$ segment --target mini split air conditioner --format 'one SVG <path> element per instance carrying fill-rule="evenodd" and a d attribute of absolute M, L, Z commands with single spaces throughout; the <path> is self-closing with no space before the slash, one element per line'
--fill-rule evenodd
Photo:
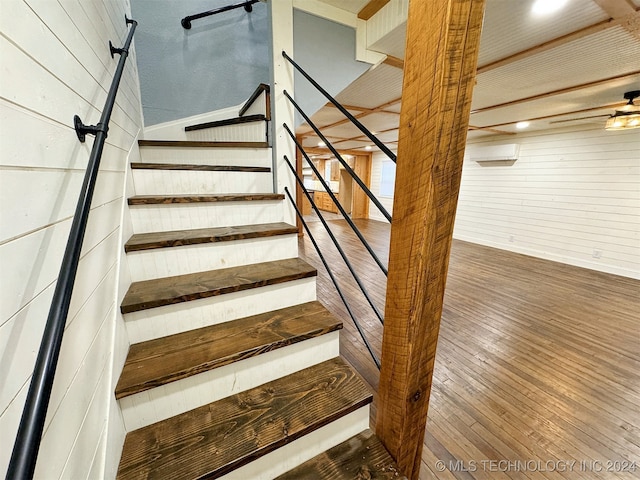
<path fill-rule="evenodd" d="M 475 146 L 470 152 L 470 160 L 478 162 L 507 161 L 512 162 L 518 160 L 519 148 L 520 144 L 501 144 L 503 145 L 479 146 Z"/>

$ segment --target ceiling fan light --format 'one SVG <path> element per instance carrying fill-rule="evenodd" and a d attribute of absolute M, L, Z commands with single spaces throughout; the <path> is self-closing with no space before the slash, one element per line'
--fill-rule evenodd
<path fill-rule="evenodd" d="M 605 130 L 622 130 L 627 129 L 640 128 L 640 106 L 634 104 L 634 100 L 640 96 L 640 90 L 625 92 L 623 96 L 629 102 L 625 105 L 617 109 L 613 115 L 609 117 L 605 125 Z"/>
<path fill-rule="evenodd" d="M 617 113 L 613 115 L 606 121 L 605 129 L 610 131 L 630 129 L 636 128 L 640 128 L 640 113 L 628 114 L 615 112 Z"/>

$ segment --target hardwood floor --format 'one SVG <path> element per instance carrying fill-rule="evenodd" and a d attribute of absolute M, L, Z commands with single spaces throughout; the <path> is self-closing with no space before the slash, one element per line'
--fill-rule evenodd
<path fill-rule="evenodd" d="M 453 242 L 423 454 L 421 479 L 640 479 L 640 281 L 629 279 L 459 241 Z M 378 384 L 378 373 L 306 235 L 300 241 L 300 256 L 318 269 L 318 298 L 334 313 L 346 323 L 341 337 L 341 352 L 375 389 Z M 308 224 L 359 318 L 376 352 L 380 352 L 382 327 L 361 295 L 319 221 Z M 387 281 L 342 219 L 328 222 L 378 305 L 383 308 Z M 381 259 L 386 262 L 389 242 L 389 226 L 381 222 L 356 219 L 356 223 Z"/>

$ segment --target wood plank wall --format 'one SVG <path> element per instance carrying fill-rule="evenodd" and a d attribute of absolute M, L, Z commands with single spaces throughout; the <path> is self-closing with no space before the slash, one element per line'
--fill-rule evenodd
<path fill-rule="evenodd" d="M 67 1 L 14 0 L 0 5 L 0 57 L 3 63 L 0 78 L 0 220 L 0 264 L 2 269 L 0 307 L 0 425 L 2 437 L 0 452 L 0 472 L 5 472 L 25 398 L 93 139 L 80 145 L 72 127 L 74 113 L 89 125 L 98 122 L 118 60 L 110 57 L 108 42 L 121 47 L 128 31 L 124 21 L 127 0 Z M 46 424 L 36 472 L 38 478 L 102 478 L 107 440 L 107 415 L 112 388 L 111 372 L 116 300 L 125 174 L 129 156 L 142 123 L 135 54 L 130 52 L 110 126 L 94 198 Z"/>
<path fill-rule="evenodd" d="M 513 138 L 471 143 L 467 148 L 467 157 L 476 146 L 504 143 L 520 143 L 520 158 L 512 165 L 491 165 L 465 160 L 454 237 L 464 240 L 611 273 L 640 278 L 640 136 L 637 129 L 626 132 L 608 132 L 599 126 L 588 130 L 533 132 Z M 600 258 L 594 258 L 594 251 L 601 251 Z"/>
<path fill-rule="evenodd" d="M 640 148 L 640 138 L 635 129 L 628 132 L 606 132 L 603 128 L 582 126 L 578 128 L 522 134 L 506 138 L 478 139 L 468 144 L 463 172 L 454 236 L 459 239 L 569 264 L 636 278 L 640 276 Z M 513 165 L 497 164 L 479 164 L 468 159 L 474 147 L 502 143 L 520 143 L 520 157 Z M 372 192 L 379 193 L 383 154 L 374 154 L 372 169 Z M 372 205 L 369 218 L 383 220 Z M 382 203 L 390 206 L 393 198 L 382 198 Z M 594 258 L 594 249 L 602 252 L 600 258 Z"/>

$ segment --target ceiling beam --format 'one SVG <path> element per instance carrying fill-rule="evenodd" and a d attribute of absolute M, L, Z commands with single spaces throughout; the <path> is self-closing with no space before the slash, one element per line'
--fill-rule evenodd
<path fill-rule="evenodd" d="M 358 12 L 357 17 L 363 20 L 368 20 L 372 17 L 387 4 L 391 0 L 371 0 Z"/>
<path fill-rule="evenodd" d="M 567 93 L 604 84 L 612 81 L 621 79 L 632 76 L 640 75 L 640 70 L 636 70 L 636 71 L 625 74 L 607 78 L 596 81 L 573 86 L 548 92 L 503 103 L 477 109 L 471 112 L 472 115 L 500 108 L 502 108 L 545 98 L 553 96 Z"/>
<path fill-rule="evenodd" d="M 389 55 L 385 58 L 382 63 L 403 70 L 404 68 L 404 60 L 400 59 L 400 58 Z"/>
<path fill-rule="evenodd" d="M 599 6 L 609 15 L 637 39 L 640 39 L 640 12 L 637 12 L 635 6 L 627 0 L 593 0 Z"/>
<path fill-rule="evenodd" d="M 328 148 L 316 147 L 305 147 L 305 152 L 309 155 L 324 155 L 328 154 L 332 156 L 334 155 Z M 340 154 L 355 155 L 361 155 L 365 153 L 369 153 L 368 151 L 364 152 L 358 150 L 350 149 L 342 149 L 336 148 Z"/>
<path fill-rule="evenodd" d="M 609 109 L 613 110 L 617 108 L 627 104 L 627 102 L 616 102 L 600 106 L 571 111 L 555 114 L 531 118 L 521 119 L 509 122 L 502 123 L 490 125 L 485 126 L 480 128 L 487 129 L 501 127 L 512 125 L 521 121 L 532 121 L 545 120 L 564 116 L 590 112 L 600 110 Z"/>
<path fill-rule="evenodd" d="M 357 119 L 359 119 L 370 114 L 383 112 L 388 113 L 399 115 L 399 112 L 390 112 L 384 111 L 384 109 L 401 101 L 401 98 L 397 98 L 373 108 L 370 108 L 362 111 L 362 112 L 353 116 Z M 341 125 L 351 121 L 347 118 L 344 119 L 331 124 L 321 127 L 326 129 Z"/>
<path fill-rule="evenodd" d="M 514 135 L 517 133 L 515 132 L 510 132 L 502 130 L 498 130 L 490 127 L 481 127 L 470 125 L 469 124 L 468 129 L 468 130 L 481 131 L 488 131 L 493 133 L 509 135 Z"/>

